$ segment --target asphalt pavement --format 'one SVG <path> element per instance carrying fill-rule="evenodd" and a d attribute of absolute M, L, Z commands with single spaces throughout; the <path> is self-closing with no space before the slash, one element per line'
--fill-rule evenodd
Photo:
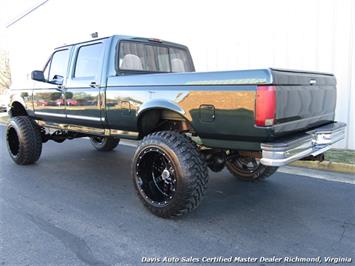
<path fill-rule="evenodd" d="M 168 220 L 155 217 L 144 208 L 135 194 L 130 175 L 130 163 L 135 147 L 120 144 L 114 152 L 102 153 L 94 150 L 87 139 L 70 140 L 60 144 L 49 142 L 44 144 L 41 158 L 36 165 L 18 166 L 12 162 L 7 153 L 4 137 L 4 127 L 0 127 L 0 265 L 100 265 L 139 264 L 143 258 L 186 257 L 264 257 L 280 256 L 303 257 L 352 257 L 353 263 L 355 259 L 355 184 L 330 181 L 306 176 L 308 169 L 301 175 L 278 172 L 266 181 L 255 183 L 247 183 L 239 181 L 227 172 L 211 173 L 207 195 L 199 208 L 189 215 L 178 219 Z M 322 176 L 322 172 L 318 171 L 318 176 Z"/>

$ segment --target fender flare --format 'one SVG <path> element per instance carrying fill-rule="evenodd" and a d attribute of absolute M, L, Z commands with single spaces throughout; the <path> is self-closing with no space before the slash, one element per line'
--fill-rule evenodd
<path fill-rule="evenodd" d="M 27 112 L 28 110 L 27 106 L 23 98 L 18 95 L 11 95 L 9 101 L 9 106 L 7 107 L 11 108 L 14 102 L 18 102 L 19 103 L 24 107 Z"/>
<path fill-rule="evenodd" d="M 162 99 L 153 99 L 148 101 L 141 105 L 137 112 L 136 117 L 137 115 L 137 121 L 139 121 L 143 114 L 147 111 L 155 109 L 162 109 L 169 110 L 175 112 L 179 114 L 185 119 L 190 122 L 190 121 L 187 117 L 185 110 L 175 103 L 174 102 Z"/>

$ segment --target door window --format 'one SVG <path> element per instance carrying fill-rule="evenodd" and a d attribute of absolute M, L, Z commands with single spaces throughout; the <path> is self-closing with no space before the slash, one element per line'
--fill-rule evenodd
<path fill-rule="evenodd" d="M 70 50 L 66 49 L 65 50 L 61 50 L 54 53 L 52 57 L 52 59 L 50 65 L 48 77 L 48 81 L 53 83 L 62 84 L 64 79 L 66 75 L 68 65 L 69 55 L 69 51 Z"/>
<path fill-rule="evenodd" d="M 91 78 L 96 76 L 99 70 L 100 65 L 100 61 L 102 57 L 103 48 L 103 44 L 102 43 L 98 43 L 96 44 L 88 45 L 80 47 L 78 52 L 77 57 L 74 73 L 74 78 Z"/>

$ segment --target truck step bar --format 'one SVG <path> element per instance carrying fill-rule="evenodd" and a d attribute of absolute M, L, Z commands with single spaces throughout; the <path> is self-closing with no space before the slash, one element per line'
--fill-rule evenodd
<path fill-rule="evenodd" d="M 345 133 L 346 123 L 334 122 L 307 132 L 296 137 L 287 138 L 277 142 L 267 143 L 261 143 L 262 155 L 261 163 L 268 166 L 282 166 L 311 155 L 316 156 L 326 151 L 331 148 L 331 145 L 345 138 Z"/>

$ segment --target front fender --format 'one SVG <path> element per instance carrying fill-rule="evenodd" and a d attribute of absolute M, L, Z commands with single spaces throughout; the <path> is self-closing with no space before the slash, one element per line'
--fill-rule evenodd
<path fill-rule="evenodd" d="M 15 94 L 16 95 L 11 95 L 10 93 L 8 105 L 10 106 L 8 106 L 9 108 L 14 104 L 12 103 L 17 102 L 20 103 L 27 111 L 27 105 L 24 99 L 20 96 Z"/>
<path fill-rule="evenodd" d="M 13 104 L 13 103 L 17 102 L 23 106 L 30 116 L 32 114 L 33 114 L 32 94 L 32 91 L 30 90 L 15 90 L 11 91 L 10 89 L 9 94 L 8 108 L 11 108 Z"/>

